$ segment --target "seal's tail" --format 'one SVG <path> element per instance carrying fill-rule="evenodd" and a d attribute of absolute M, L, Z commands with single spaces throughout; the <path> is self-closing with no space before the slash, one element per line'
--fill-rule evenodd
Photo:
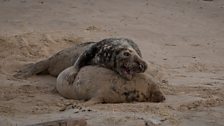
<path fill-rule="evenodd" d="M 49 60 L 44 60 L 40 61 L 36 63 L 31 63 L 26 65 L 22 68 L 16 72 L 17 73 L 13 75 L 14 77 L 19 78 L 26 78 L 36 74 L 43 73 L 47 72 L 47 71 L 49 64 Z"/>

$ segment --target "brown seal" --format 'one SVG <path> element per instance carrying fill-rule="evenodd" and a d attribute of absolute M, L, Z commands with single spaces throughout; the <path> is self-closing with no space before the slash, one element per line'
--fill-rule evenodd
<path fill-rule="evenodd" d="M 140 73 L 135 75 L 130 81 L 125 79 L 117 74 L 113 71 L 102 67 L 92 66 L 86 66 L 81 68 L 74 81 L 71 85 L 66 81 L 62 80 L 65 78 L 57 78 L 57 82 L 56 87 L 57 90 L 63 97 L 72 99 L 81 100 L 85 100 L 87 105 L 91 104 L 102 103 L 114 103 L 131 102 L 135 101 L 140 102 L 161 102 L 165 100 L 165 97 L 161 91 L 156 81 L 151 77 L 145 73 Z"/>

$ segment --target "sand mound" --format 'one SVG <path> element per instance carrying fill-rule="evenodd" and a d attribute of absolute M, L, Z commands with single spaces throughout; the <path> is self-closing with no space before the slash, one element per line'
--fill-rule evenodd
<path fill-rule="evenodd" d="M 24 64 L 26 64 L 30 62 L 34 62 L 41 59 L 48 57 L 54 53 L 61 49 L 81 42 L 82 38 L 78 37 L 74 37 L 71 35 L 65 35 L 61 37 L 59 37 L 56 35 L 43 34 L 33 33 L 26 33 L 26 34 L 4 37 L 5 36 L 0 36 L 0 59 L 1 57 L 0 66 L 0 72 L 9 74 L 10 73 L 18 67 Z"/>

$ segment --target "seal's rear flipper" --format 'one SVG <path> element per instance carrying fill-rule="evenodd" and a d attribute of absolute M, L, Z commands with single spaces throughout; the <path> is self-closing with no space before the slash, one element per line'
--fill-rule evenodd
<path fill-rule="evenodd" d="M 19 78 L 25 78 L 29 77 L 33 75 L 47 72 L 47 71 L 49 64 L 49 60 L 47 59 L 48 60 L 43 60 L 36 63 L 31 63 L 24 66 L 24 67 L 17 71 L 17 73 L 13 75 L 14 77 Z"/>

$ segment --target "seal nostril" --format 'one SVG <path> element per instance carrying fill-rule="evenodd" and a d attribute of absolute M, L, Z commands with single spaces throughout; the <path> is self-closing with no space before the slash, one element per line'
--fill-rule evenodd
<path fill-rule="evenodd" d="M 144 72 L 147 68 L 148 67 L 146 62 L 144 62 Z"/>
<path fill-rule="evenodd" d="M 144 71 L 144 65 L 139 62 L 136 62 L 137 66 L 138 66 L 140 71 Z"/>
<path fill-rule="evenodd" d="M 165 101 L 166 100 L 165 96 L 163 96 L 162 101 Z"/>
<path fill-rule="evenodd" d="M 141 63 L 140 65 L 140 69 L 143 70 L 144 70 L 144 67 Z"/>
<path fill-rule="evenodd" d="M 142 72 L 144 72 L 146 69 L 147 68 L 145 64 L 143 63 L 139 63 L 139 67 Z"/>

